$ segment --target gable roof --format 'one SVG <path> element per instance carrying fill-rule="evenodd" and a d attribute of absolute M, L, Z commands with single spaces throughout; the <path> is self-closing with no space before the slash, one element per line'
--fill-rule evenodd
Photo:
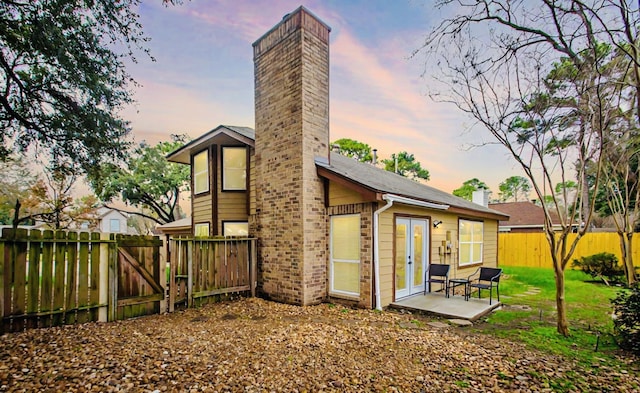
<path fill-rule="evenodd" d="M 330 162 L 316 157 L 316 165 L 319 175 L 323 177 L 341 184 L 358 192 L 364 196 L 376 200 L 382 200 L 383 194 L 393 194 L 419 201 L 445 205 L 448 205 L 447 211 L 497 219 L 509 219 L 506 214 L 472 202 L 402 176 L 339 154 L 340 153 L 330 152 Z"/>
<path fill-rule="evenodd" d="M 499 225 L 502 227 L 519 228 L 544 228 L 545 217 L 543 208 L 528 201 L 522 202 L 512 202 L 489 204 L 489 207 L 493 209 L 509 215 L 509 219 L 500 221 Z M 560 222 L 558 215 L 554 212 L 550 212 L 552 223 L 557 224 Z"/>
<path fill-rule="evenodd" d="M 219 139 L 221 143 L 229 143 L 235 141 L 241 142 L 250 146 L 254 146 L 255 137 L 255 133 L 254 129 L 247 127 L 224 125 L 220 125 L 215 128 L 167 155 L 167 161 L 185 164 L 190 164 L 191 153 L 200 150 L 215 140 Z"/>

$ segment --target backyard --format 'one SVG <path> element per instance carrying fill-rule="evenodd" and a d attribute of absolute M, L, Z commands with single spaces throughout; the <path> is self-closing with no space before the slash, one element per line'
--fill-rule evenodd
<path fill-rule="evenodd" d="M 609 298 L 615 294 L 616 289 L 581 281 L 587 278 L 578 272 L 568 272 L 567 292 L 573 336 L 567 339 L 558 337 L 554 332 L 553 293 L 549 293 L 550 270 L 509 268 L 501 287 L 505 307 L 471 327 L 433 327 L 430 322 L 446 322 L 435 317 L 389 311 L 355 310 L 332 304 L 304 307 L 281 304 L 255 298 L 234 300 L 174 313 L 107 323 L 95 323 L 6 334 L 0 337 L 0 391 L 240 391 L 247 392 L 280 391 L 288 392 L 343 391 L 417 392 L 478 391 L 608 391 L 625 392 L 640 391 L 640 378 L 637 359 L 620 356 L 611 335 Z"/>

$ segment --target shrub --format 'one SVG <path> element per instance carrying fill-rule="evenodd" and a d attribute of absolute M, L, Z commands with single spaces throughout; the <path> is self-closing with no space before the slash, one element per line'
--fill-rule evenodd
<path fill-rule="evenodd" d="M 640 284 L 636 283 L 628 290 L 619 291 L 615 299 L 611 299 L 614 306 L 614 329 L 621 347 L 634 353 L 640 355 Z"/>
<path fill-rule="evenodd" d="M 576 267 L 595 278 L 601 278 L 608 286 L 611 281 L 616 282 L 621 280 L 625 273 L 623 267 L 618 264 L 618 258 L 613 254 L 605 252 L 583 257 L 578 260 L 574 259 L 571 267 L 577 268 Z"/>

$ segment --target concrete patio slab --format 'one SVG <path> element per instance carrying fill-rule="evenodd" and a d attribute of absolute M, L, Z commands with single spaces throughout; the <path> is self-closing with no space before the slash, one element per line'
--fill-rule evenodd
<path fill-rule="evenodd" d="M 494 300 L 493 304 L 489 305 L 489 299 L 471 298 L 465 301 L 463 296 L 452 296 L 448 298 L 443 294 L 435 293 L 425 295 L 420 294 L 399 300 L 391 304 L 390 307 L 398 309 L 403 309 L 424 312 L 448 318 L 456 318 L 474 321 L 500 307 L 501 303 Z"/>

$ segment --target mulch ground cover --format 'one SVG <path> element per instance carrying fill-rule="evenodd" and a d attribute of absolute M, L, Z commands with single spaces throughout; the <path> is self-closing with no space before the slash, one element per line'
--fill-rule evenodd
<path fill-rule="evenodd" d="M 307 307 L 292 306 L 253 298 L 225 302 L 179 312 L 110 323 L 98 323 L 33 330 L 0 336 L 0 391 L 19 392 L 201 392 L 338 392 L 543 392 L 547 391 L 590 392 L 640 392 L 640 376 L 633 362 L 622 368 L 596 365 L 587 369 L 579 367 L 573 360 L 529 350 L 522 345 L 455 327 L 439 328 L 430 326 L 423 317 L 389 311 L 355 310 L 329 304 Z"/>

